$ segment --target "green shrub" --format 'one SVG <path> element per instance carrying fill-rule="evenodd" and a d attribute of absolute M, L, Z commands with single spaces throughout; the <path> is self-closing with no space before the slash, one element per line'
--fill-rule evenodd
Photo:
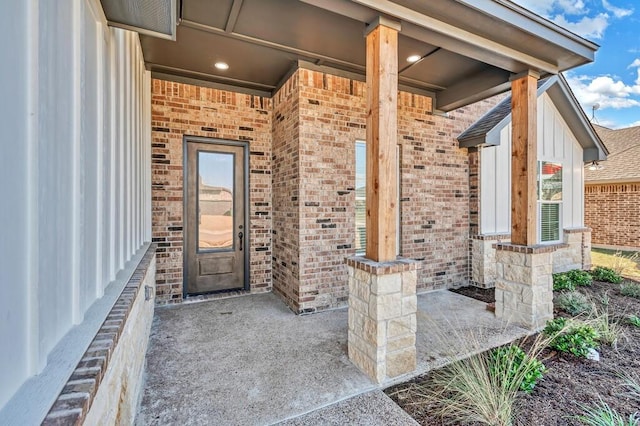
<path fill-rule="evenodd" d="M 561 293 L 553 298 L 557 307 L 571 315 L 574 316 L 584 313 L 589 313 L 592 309 L 592 304 L 585 295 L 575 291 Z"/>
<path fill-rule="evenodd" d="M 549 346 L 561 352 L 570 353 L 578 357 L 586 357 L 591 349 L 595 349 L 597 346 L 598 335 L 593 327 L 587 324 L 569 321 L 565 318 L 557 318 L 548 322 L 543 332 L 547 336 L 551 337 L 551 341 Z"/>
<path fill-rule="evenodd" d="M 442 418 L 445 424 L 481 424 L 491 426 L 513 426 L 517 407 L 517 400 L 522 396 L 523 390 L 529 391 L 544 371 L 544 366 L 537 360 L 550 341 L 540 332 L 532 342 L 522 346 L 528 349 L 523 353 L 518 344 L 494 350 L 481 352 L 461 360 L 451 359 L 451 363 L 444 367 L 431 372 L 428 380 L 415 383 L 407 390 L 408 398 L 413 399 L 415 404 Z M 467 345 L 469 337 L 465 335 L 463 345 Z M 449 330 L 447 336 L 442 336 L 450 341 L 451 335 Z"/>
<path fill-rule="evenodd" d="M 628 375 L 623 375 L 625 382 L 623 385 L 627 390 L 626 395 L 639 403 L 640 403 L 640 381 L 638 376 Z"/>
<path fill-rule="evenodd" d="M 640 317 L 636 315 L 630 315 L 632 316 L 628 317 L 628 322 L 632 325 L 636 327 L 640 328 Z"/>
<path fill-rule="evenodd" d="M 638 426 L 640 421 L 640 417 L 638 417 L 638 413 L 632 414 L 627 418 L 622 415 L 612 408 L 604 401 L 600 397 L 600 401 L 593 406 L 579 405 L 584 413 L 575 418 L 585 425 L 592 426 Z"/>
<path fill-rule="evenodd" d="M 521 384 L 511 383 L 505 387 L 512 387 L 514 386 L 527 393 L 532 392 L 538 380 L 542 378 L 546 368 L 542 362 L 534 358 L 529 357 L 519 346 L 511 345 L 494 349 L 491 353 L 489 363 L 492 375 L 505 381 L 514 382 L 519 381 Z"/>
<path fill-rule="evenodd" d="M 619 273 L 612 269 L 605 267 L 599 266 L 594 269 L 590 272 L 594 280 L 605 282 L 608 282 L 616 284 L 622 282 L 622 278 Z"/>
<path fill-rule="evenodd" d="M 572 280 L 564 273 L 560 273 L 556 274 L 553 274 L 553 291 L 574 291 L 576 287 Z"/>
<path fill-rule="evenodd" d="M 595 304 L 593 304 L 592 312 L 587 322 L 587 324 L 593 327 L 596 332 L 598 341 L 603 344 L 616 347 L 618 342 L 621 338 L 626 337 L 623 325 L 613 317 L 609 309 L 609 299 L 606 293 L 603 297 L 603 303 L 600 307 Z"/>
<path fill-rule="evenodd" d="M 590 286 L 592 283 L 592 278 L 589 272 L 577 269 L 566 272 L 566 276 L 577 286 Z"/>
<path fill-rule="evenodd" d="M 628 283 L 621 286 L 621 294 L 622 294 L 626 296 L 632 297 L 640 299 L 640 284 L 634 283 Z"/>

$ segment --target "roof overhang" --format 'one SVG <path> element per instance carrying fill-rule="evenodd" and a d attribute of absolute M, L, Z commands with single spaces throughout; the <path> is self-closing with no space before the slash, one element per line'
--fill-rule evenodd
<path fill-rule="evenodd" d="M 537 97 L 540 97 L 543 93 L 547 93 L 577 140 L 583 148 L 583 161 L 586 162 L 606 160 L 608 152 L 606 147 L 594 129 L 571 90 L 565 78 L 560 74 L 540 81 L 537 91 Z M 460 147 L 471 147 L 480 145 L 495 146 L 500 145 L 500 133 L 510 122 L 512 118 L 510 104 L 510 98 L 507 98 L 477 121 L 473 126 L 482 125 L 481 123 L 488 120 L 492 123 L 489 129 L 483 132 L 463 132 L 458 138 Z M 490 121 L 492 118 L 495 122 L 499 118 L 496 124 Z"/>
<path fill-rule="evenodd" d="M 564 77 L 560 75 L 550 79 L 556 81 L 549 81 L 546 91 L 561 115 L 580 144 L 583 149 L 583 159 L 585 162 L 606 160 L 608 152 L 606 147 L 594 129 L 574 95 Z"/>
<path fill-rule="evenodd" d="M 166 77 L 188 78 L 233 87 L 239 90 L 273 95 L 284 77 L 302 61 L 333 70 L 364 75 L 366 70 L 364 32 L 367 24 L 380 17 L 394 21 L 399 25 L 399 82 L 405 90 L 433 92 L 436 110 L 449 111 L 508 90 L 510 76 L 531 70 L 547 76 L 593 61 L 598 46 L 506 0 L 185 0 L 181 0 L 178 26 L 172 41 L 142 35 L 141 39 L 145 60 L 149 69 Z M 142 34 L 166 34 L 168 17 L 176 0 L 102 0 L 108 20 L 119 26 L 139 27 Z M 143 14 L 141 3 L 163 5 L 162 14 Z M 212 66 L 217 60 L 229 63 L 229 70 L 219 71 Z M 405 61 L 410 54 L 418 54 L 422 59 L 410 64 Z"/>

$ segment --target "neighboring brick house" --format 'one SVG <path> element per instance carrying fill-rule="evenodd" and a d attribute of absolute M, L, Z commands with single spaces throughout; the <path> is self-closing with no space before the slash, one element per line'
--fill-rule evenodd
<path fill-rule="evenodd" d="M 572 93 L 565 79 L 561 75 L 545 79 L 538 82 L 538 174 L 538 244 L 564 244 L 553 253 L 553 271 L 559 272 L 577 268 L 590 269 L 590 230 L 585 227 L 584 198 L 584 163 L 606 158 L 606 150 Z M 461 146 L 470 148 L 471 217 L 473 222 L 471 230 L 471 284 L 482 287 L 494 287 L 496 276 L 494 243 L 508 241 L 511 237 L 511 98 L 508 97 L 457 138 Z"/>
<path fill-rule="evenodd" d="M 587 167 L 585 173 L 585 223 L 592 228 L 592 242 L 595 247 L 640 250 L 640 126 L 614 130 L 597 125 L 593 125 L 597 132 L 610 152 L 606 162 L 593 167 Z"/>

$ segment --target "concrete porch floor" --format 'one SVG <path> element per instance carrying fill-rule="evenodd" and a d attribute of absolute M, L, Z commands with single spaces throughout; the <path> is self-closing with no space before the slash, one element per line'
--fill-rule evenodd
<path fill-rule="evenodd" d="M 367 414 L 361 423 L 349 418 L 341 419 L 351 424 L 376 424 L 375 416 L 381 420 L 378 424 L 413 424 L 411 420 L 378 390 L 445 364 L 452 357 L 506 343 L 527 333 L 524 329 L 503 323 L 486 310 L 483 303 L 445 290 L 418 295 L 417 334 L 418 367 L 415 373 L 378 386 L 351 364 L 347 356 L 347 308 L 306 316 L 296 316 L 273 294 L 252 295 L 156 309 L 146 361 L 146 380 L 141 407 L 135 422 L 140 425 L 162 425 L 171 424 L 268 425 L 288 420 L 287 424 L 322 424 L 341 424 L 340 417 L 349 412 Z M 378 407 L 378 412 L 370 411 L 373 406 Z"/>

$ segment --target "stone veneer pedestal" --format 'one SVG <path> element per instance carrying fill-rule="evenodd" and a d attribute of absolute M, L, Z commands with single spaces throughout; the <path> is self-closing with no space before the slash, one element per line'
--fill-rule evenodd
<path fill-rule="evenodd" d="M 566 244 L 531 246 L 522 246 L 505 243 L 495 244 L 496 252 L 496 287 L 495 291 L 496 303 L 495 316 L 521 325 L 533 330 L 540 330 L 548 320 L 553 319 L 553 284 L 552 280 L 553 258 L 554 251 L 561 248 L 565 248 Z"/>
<path fill-rule="evenodd" d="M 414 371 L 416 367 L 416 314 L 417 306 L 416 285 L 419 262 L 407 259 L 400 259 L 390 262 L 377 262 L 361 257 L 346 258 L 349 273 L 348 350 L 349 357 L 353 363 L 375 381 L 381 383 L 389 379 Z"/>

